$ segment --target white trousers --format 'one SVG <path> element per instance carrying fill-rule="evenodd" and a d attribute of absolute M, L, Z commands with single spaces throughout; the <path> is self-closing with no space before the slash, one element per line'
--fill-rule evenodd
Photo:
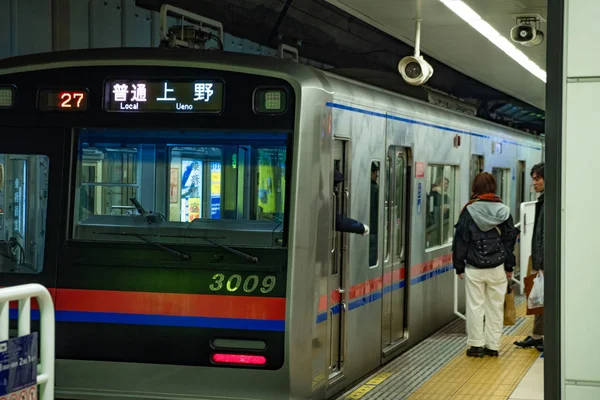
<path fill-rule="evenodd" d="M 486 347 L 491 350 L 499 350 L 503 327 L 504 307 L 505 295 L 507 291 L 507 279 L 503 264 L 495 268 L 482 269 L 467 266 L 465 270 L 466 304 L 467 331 L 468 337 L 467 342 L 469 346 Z"/>

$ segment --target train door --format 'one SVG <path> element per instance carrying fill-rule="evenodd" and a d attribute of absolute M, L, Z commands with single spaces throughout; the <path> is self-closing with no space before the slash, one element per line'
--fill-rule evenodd
<path fill-rule="evenodd" d="M 333 169 L 337 170 L 343 174 L 346 179 L 335 187 L 332 194 L 332 227 L 333 231 L 331 247 L 331 268 L 329 272 L 328 287 L 329 298 L 328 302 L 329 316 L 329 376 L 330 380 L 342 375 L 342 370 L 344 359 L 344 322 L 346 306 L 345 299 L 345 291 L 343 287 L 345 267 L 347 260 L 347 234 L 335 231 L 335 219 L 336 213 L 346 214 L 348 206 L 347 151 L 347 142 L 342 140 L 334 140 L 332 153 L 333 163 Z"/>
<path fill-rule="evenodd" d="M 405 148 L 396 146 L 390 146 L 386 160 L 385 225 L 383 281 L 384 290 L 382 306 L 382 352 L 384 358 L 398 348 L 407 338 L 407 288 L 409 280 L 407 265 L 407 257 L 408 239 L 407 230 L 409 217 L 409 195 L 408 190 L 407 153 Z"/>

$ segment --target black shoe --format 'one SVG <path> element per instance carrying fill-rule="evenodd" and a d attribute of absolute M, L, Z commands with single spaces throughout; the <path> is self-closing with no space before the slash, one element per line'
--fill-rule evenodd
<path fill-rule="evenodd" d="M 483 352 L 486 355 L 494 357 L 498 357 L 499 353 L 497 350 L 493 350 L 489 349 L 486 347 L 484 347 Z"/>
<path fill-rule="evenodd" d="M 517 341 L 513 343 L 522 348 L 526 348 L 538 346 L 542 345 L 543 347 L 543 339 L 534 339 L 530 336 L 528 336 L 525 340 L 521 341 Z"/>
<path fill-rule="evenodd" d="M 540 352 L 544 352 L 544 346 L 543 344 L 541 345 L 536 346 L 536 350 L 538 350 Z"/>
<path fill-rule="evenodd" d="M 466 352 L 467 356 L 473 357 L 482 358 L 484 354 L 484 350 L 483 347 L 479 347 L 471 346 Z"/>

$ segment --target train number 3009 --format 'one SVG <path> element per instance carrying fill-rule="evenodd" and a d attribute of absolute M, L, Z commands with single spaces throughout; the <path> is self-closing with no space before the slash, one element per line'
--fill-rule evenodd
<path fill-rule="evenodd" d="M 237 274 L 232 274 L 227 280 L 225 284 L 226 290 L 229 292 L 236 292 L 241 286 L 244 292 L 249 293 L 255 292 L 258 288 L 260 279 L 257 275 L 253 275 L 247 276 L 244 281 L 241 275 Z M 262 279 L 260 290 L 264 295 L 270 292 L 275 288 L 276 280 L 276 276 L 267 276 Z M 209 289 L 216 292 L 223 288 L 225 279 L 225 275 L 221 273 L 217 273 L 212 277 L 213 283 L 209 285 Z"/>

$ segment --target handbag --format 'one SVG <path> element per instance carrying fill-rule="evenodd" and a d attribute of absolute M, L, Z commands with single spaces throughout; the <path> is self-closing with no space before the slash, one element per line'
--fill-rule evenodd
<path fill-rule="evenodd" d="M 525 292 L 527 301 L 529 301 L 529 298 L 534 285 L 534 281 L 538 275 L 538 272 L 533 274 L 529 275 L 524 278 Z M 544 314 L 544 307 L 543 305 L 539 307 L 533 308 L 526 307 L 526 315 Z"/>
<path fill-rule="evenodd" d="M 513 292 L 510 280 L 508 280 L 507 285 L 507 292 L 505 293 L 504 312 L 504 325 L 515 325 L 516 321 L 516 311 L 514 297 L 514 292 Z M 502 237 L 502 233 L 498 226 L 495 226 L 495 228 L 498 233 L 500 237 Z"/>
<path fill-rule="evenodd" d="M 515 325 L 516 321 L 516 312 L 514 296 L 514 290 L 513 292 L 512 287 L 509 282 L 507 285 L 507 291 L 505 295 L 504 310 L 504 325 Z"/>

